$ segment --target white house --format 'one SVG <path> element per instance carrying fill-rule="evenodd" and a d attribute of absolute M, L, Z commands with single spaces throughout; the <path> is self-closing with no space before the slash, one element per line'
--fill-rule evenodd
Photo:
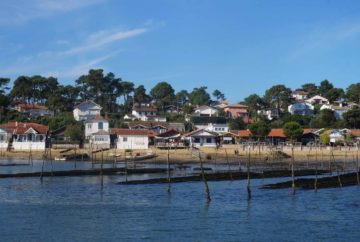
<path fill-rule="evenodd" d="M 75 107 L 73 111 L 74 119 L 77 121 L 87 120 L 92 119 L 97 116 L 100 116 L 100 112 L 102 108 L 101 106 L 90 100 L 88 100 L 81 103 L 76 106 Z"/>
<path fill-rule="evenodd" d="M 271 119 L 278 118 L 280 115 L 278 109 L 274 108 L 270 109 L 264 110 L 259 110 L 256 112 L 260 115 L 266 116 L 265 117 L 269 120 L 273 120 Z"/>
<path fill-rule="evenodd" d="M 137 150 L 142 149 L 148 149 L 149 141 L 149 135 L 148 137 L 149 131 L 147 130 L 134 130 L 126 129 L 112 128 L 110 132 L 111 132 L 112 135 L 116 136 L 116 145 L 117 149 L 133 149 Z"/>
<path fill-rule="evenodd" d="M 8 132 L 6 128 L 0 128 L 0 149 L 7 149 L 8 147 L 8 143 L 11 136 L 11 133 Z"/>
<path fill-rule="evenodd" d="M 352 109 L 358 106 L 356 103 L 350 102 L 340 102 L 336 101 L 332 103 L 334 104 L 325 104 L 321 106 L 320 110 L 329 109 L 333 111 L 334 111 L 334 115 L 337 119 L 341 119 L 343 118 L 343 114 Z"/>
<path fill-rule="evenodd" d="M 345 138 L 344 134 L 338 130 L 334 130 L 336 129 L 328 131 L 328 134 L 330 139 L 330 143 L 336 143 L 338 141 L 343 141 Z"/>
<path fill-rule="evenodd" d="M 85 136 L 90 142 L 92 144 L 102 148 L 109 148 L 110 146 L 109 122 L 105 119 L 99 116 L 97 116 L 92 119 L 88 120 L 85 121 Z"/>
<path fill-rule="evenodd" d="M 303 90 L 299 89 L 292 92 L 292 98 L 296 100 L 297 101 L 305 101 L 307 99 L 308 95 L 308 93 Z"/>
<path fill-rule="evenodd" d="M 224 123 L 210 123 L 206 125 L 202 124 L 195 124 L 195 127 L 198 129 L 203 129 L 208 131 L 215 132 L 219 134 L 221 134 L 229 132 L 229 128 L 228 124 Z"/>
<path fill-rule="evenodd" d="M 194 113 L 198 116 L 217 116 L 218 112 L 217 109 L 207 106 L 201 106 L 197 108 L 194 111 Z"/>
<path fill-rule="evenodd" d="M 9 140 L 9 148 L 16 150 L 45 150 L 46 146 L 46 140 L 48 131 L 48 127 L 40 124 L 34 123 L 9 122 L 11 123 L 0 124 L 1 129 L 6 129 L 13 135 Z"/>
<path fill-rule="evenodd" d="M 219 140 L 218 135 L 217 133 L 202 129 L 198 129 L 200 130 L 196 130 L 185 135 L 185 137 L 188 141 L 189 139 L 190 146 L 197 147 L 215 147 L 219 144 Z"/>
<path fill-rule="evenodd" d="M 125 119 L 135 121 L 133 120 L 149 121 L 162 122 L 166 122 L 166 117 L 158 115 L 158 111 L 156 107 L 150 103 L 145 104 L 143 103 L 141 104 L 136 104 L 133 106 L 132 113 L 130 114 L 125 115 L 124 118 Z"/>
<path fill-rule="evenodd" d="M 295 103 L 288 106 L 288 112 L 294 115 L 313 115 L 314 111 L 314 107 L 312 104 L 304 102 L 297 102 L 299 103 Z"/>
<path fill-rule="evenodd" d="M 329 104 L 329 100 L 326 98 L 319 95 L 316 95 L 306 100 L 307 103 L 314 104 Z"/>
<path fill-rule="evenodd" d="M 53 112 L 49 110 L 46 106 L 35 104 L 28 104 L 22 103 L 24 104 L 17 104 L 15 108 L 17 111 L 27 115 L 32 118 L 34 118 L 46 116 L 53 116 Z"/>

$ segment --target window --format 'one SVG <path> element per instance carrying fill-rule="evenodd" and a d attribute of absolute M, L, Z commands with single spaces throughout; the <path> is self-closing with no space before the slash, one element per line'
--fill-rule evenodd
<path fill-rule="evenodd" d="M 93 125 L 89 124 L 87 125 L 88 129 L 91 129 L 93 127 L 91 126 Z"/>
<path fill-rule="evenodd" d="M 212 143 L 212 139 L 210 138 L 206 138 L 206 143 Z"/>
<path fill-rule="evenodd" d="M 123 137 L 123 142 L 127 142 L 127 137 Z"/>
<path fill-rule="evenodd" d="M 98 124 L 98 129 L 103 129 L 103 124 L 104 123 L 100 122 Z"/>
<path fill-rule="evenodd" d="M 194 138 L 194 143 L 200 143 L 200 138 Z"/>

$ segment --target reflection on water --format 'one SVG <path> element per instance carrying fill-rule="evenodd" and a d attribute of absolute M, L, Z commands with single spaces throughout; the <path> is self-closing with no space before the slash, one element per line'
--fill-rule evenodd
<path fill-rule="evenodd" d="M 252 180 L 252 200 L 248 201 L 246 191 L 246 181 L 209 182 L 212 201 L 207 205 L 204 195 L 204 185 L 200 182 L 179 183 L 171 185 L 171 193 L 167 193 L 167 184 L 145 185 L 115 185 L 123 176 L 106 176 L 104 180 L 104 188 L 100 189 L 100 177 L 93 176 L 83 177 L 45 177 L 42 183 L 38 178 L 0 179 L 0 241 L 167 241 L 357 241 L 360 234 L 358 227 L 360 220 L 360 188 L 355 186 L 338 189 L 324 189 L 317 192 L 297 190 L 296 196 L 292 196 L 290 189 L 278 190 L 261 190 L 257 188 L 260 184 L 281 181 L 285 179 Z M 1 167 L 1 173 L 5 169 L 21 169 L 25 167 Z M 130 180 L 140 176 L 129 176 Z M 87 164 L 77 163 L 78 167 Z"/>

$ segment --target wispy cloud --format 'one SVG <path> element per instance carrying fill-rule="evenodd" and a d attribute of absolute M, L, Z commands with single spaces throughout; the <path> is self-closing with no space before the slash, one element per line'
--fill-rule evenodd
<path fill-rule="evenodd" d="M 356 38 L 360 36 L 360 21 L 350 22 L 344 22 L 340 24 L 331 26 L 327 26 L 319 25 L 314 27 L 311 31 L 304 35 L 300 38 L 297 45 L 294 51 L 290 55 L 290 59 L 295 59 L 312 53 L 321 51 L 322 52 L 336 49 L 347 41 L 353 38 Z"/>
<path fill-rule="evenodd" d="M 19 0 L 15 1 L 11 0 L 2 0 L 0 3 L 0 24 L 4 25 L 5 24 L 22 23 L 33 19 L 51 16 L 68 12 L 75 10 L 104 2 L 106 0 L 41 0 Z"/>

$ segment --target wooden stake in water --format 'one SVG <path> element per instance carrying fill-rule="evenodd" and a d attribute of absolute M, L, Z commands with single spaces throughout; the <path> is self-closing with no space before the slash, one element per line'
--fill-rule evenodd
<path fill-rule="evenodd" d="M 333 152 L 331 151 L 332 158 L 334 163 L 337 174 L 338 181 L 339 183 L 339 187 L 342 187 L 342 184 L 340 176 L 338 167 L 337 166 L 335 158 Z"/>
<path fill-rule="evenodd" d="M 294 169 L 294 161 L 295 163 L 294 156 L 294 148 L 293 145 L 291 149 L 292 151 L 291 165 L 292 181 L 292 192 L 294 196 L 296 192 L 295 180 Z"/>
<path fill-rule="evenodd" d="M 171 191 L 171 184 L 170 169 L 170 147 L 168 147 L 167 152 L 167 179 L 168 185 L 167 192 L 170 193 Z"/>
<path fill-rule="evenodd" d="M 101 166 L 100 170 L 101 184 L 101 188 L 103 188 L 103 165 L 104 161 L 103 156 L 103 151 L 102 149 L 101 156 Z"/>
<path fill-rule="evenodd" d="M 206 199 L 208 203 L 211 201 L 210 193 L 208 185 L 205 174 L 203 166 L 203 162 L 201 157 L 201 153 L 199 151 L 199 157 L 200 163 L 201 173 L 202 179 L 204 183 L 205 187 L 205 193 Z"/>
<path fill-rule="evenodd" d="M 249 145 L 248 154 L 247 169 L 247 189 L 248 199 L 251 199 L 251 195 L 250 182 L 250 162 L 251 158 L 250 147 Z"/>
<path fill-rule="evenodd" d="M 124 155 L 125 169 L 125 181 L 127 182 L 128 181 L 127 174 L 127 162 L 126 153 L 126 149 L 124 149 Z"/>
<path fill-rule="evenodd" d="M 359 172 L 359 151 L 357 151 L 356 160 L 356 170 L 357 180 L 357 184 L 360 185 Z"/>
<path fill-rule="evenodd" d="M 76 149 L 76 145 L 75 143 L 74 150 L 74 167 L 76 170 L 77 164 L 77 159 L 76 154 L 77 156 Z"/>
<path fill-rule="evenodd" d="M 233 178 L 230 164 L 228 156 L 227 150 L 225 149 L 226 158 L 228 166 L 228 171 L 230 179 L 233 180 Z"/>
<path fill-rule="evenodd" d="M 318 179 L 317 174 L 317 163 L 315 169 L 315 174 L 314 187 L 315 193 L 317 190 L 317 183 Z"/>

